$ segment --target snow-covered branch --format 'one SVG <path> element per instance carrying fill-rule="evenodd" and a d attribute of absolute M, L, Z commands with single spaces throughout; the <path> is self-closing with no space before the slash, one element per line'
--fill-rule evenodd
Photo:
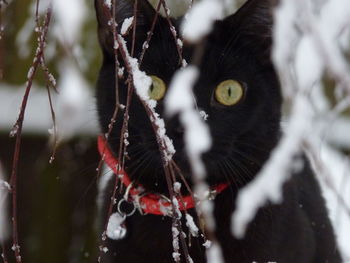
<path fill-rule="evenodd" d="M 349 51 L 350 9 L 349 4 L 342 0 L 314 1 L 310 0 L 306 1 L 282 0 L 275 11 L 274 40 L 273 59 L 281 81 L 286 111 L 284 130 L 284 134 L 279 144 L 274 150 L 270 158 L 257 177 L 240 192 L 237 203 L 237 208 L 232 219 L 232 230 L 236 236 L 243 237 L 247 226 L 254 217 L 258 209 L 268 202 L 277 203 L 282 202 L 282 186 L 289 178 L 294 166 L 293 158 L 300 152 L 304 151 L 314 164 L 318 162 L 314 159 L 319 157 L 323 147 L 315 147 L 315 141 L 322 142 L 324 148 L 329 148 L 329 136 L 325 136 L 329 131 L 330 123 L 341 117 L 341 113 L 350 105 L 349 94 L 350 73 L 348 60 L 344 54 Z M 337 169 L 331 159 L 323 158 L 317 161 L 330 170 Z M 317 175 L 326 186 L 325 178 L 318 168 Z M 334 86 L 324 84 L 325 77 L 334 81 Z M 330 100 L 326 90 L 334 93 L 335 102 Z M 329 191 L 336 195 L 342 195 L 334 188 Z M 344 177 L 350 177 L 349 170 L 344 170 Z M 348 210 L 344 201 L 340 206 L 344 210 Z M 330 173 L 337 177 L 342 175 Z M 302 146 L 310 145 L 306 148 Z"/>

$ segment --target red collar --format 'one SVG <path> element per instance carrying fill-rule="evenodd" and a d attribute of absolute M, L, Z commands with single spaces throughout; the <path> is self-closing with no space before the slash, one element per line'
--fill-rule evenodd
<path fill-rule="evenodd" d="M 119 174 L 122 182 L 126 188 L 129 188 L 129 195 L 132 199 L 132 201 L 137 202 L 137 206 L 141 209 L 143 213 L 147 214 L 164 215 L 168 215 L 172 205 L 170 200 L 161 195 L 157 194 L 150 193 L 144 194 L 142 191 L 140 186 L 136 187 L 131 185 L 132 183 L 126 172 L 122 170 L 117 171 L 118 164 L 118 160 L 114 156 L 106 142 L 106 141 L 103 135 L 99 135 L 98 138 L 98 149 L 101 156 L 104 156 L 104 160 L 107 165 L 112 169 L 115 174 Z M 181 202 L 178 202 L 179 208 L 181 211 L 193 208 L 195 207 L 195 202 L 191 195 L 182 197 Z M 227 183 L 225 184 L 220 184 L 216 186 L 212 189 L 211 193 L 215 195 L 220 193 L 226 189 L 230 185 Z"/>

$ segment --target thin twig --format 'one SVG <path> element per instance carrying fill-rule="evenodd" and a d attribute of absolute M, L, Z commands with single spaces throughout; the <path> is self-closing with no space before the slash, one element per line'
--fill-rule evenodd
<path fill-rule="evenodd" d="M 42 30 L 38 42 L 38 47 L 31 67 L 28 72 L 28 79 L 24 96 L 22 102 L 19 115 L 17 120 L 13 128 L 10 133 L 11 138 L 12 137 L 16 136 L 15 149 L 13 160 L 12 172 L 11 173 L 10 182 L 12 189 L 12 211 L 13 237 L 13 248 L 15 255 L 17 263 L 21 262 L 20 250 L 18 238 L 17 221 L 17 180 L 19 157 L 20 153 L 21 141 L 22 130 L 25 113 L 26 108 L 29 95 L 32 86 L 33 80 L 42 57 L 44 56 L 44 51 L 47 33 L 51 19 L 52 11 L 52 6 L 50 5 L 47 10 Z"/>
<path fill-rule="evenodd" d="M 148 48 L 151 38 L 152 38 L 156 23 L 159 15 L 159 11 L 161 6 L 161 1 L 163 0 L 159 0 L 158 4 L 156 8 L 156 12 L 152 22 L 150 31 L 147 34 L 147 38 L 143 45 L 143 49 L 139 59 L 139 65 L 141 66 L 145 53 Z"/>
<path fill-rule="evenodd" d="M 163 0 L 161 0 L 162 4 L 166 17 L 166 19 L 169 25 L 170 30 L 173 36 L 174 40 L 177 50 L 179 58 L 179 60 L 178 62 L 180 66 L 182 63 L 183 58 L 182 53 L 182 46 L 178 42 L 183 40 L 178 39 L 177 32 L 171 21 L 170 17 L 169 16 L 169 10 L 167 6 L 165 1 Z"/>

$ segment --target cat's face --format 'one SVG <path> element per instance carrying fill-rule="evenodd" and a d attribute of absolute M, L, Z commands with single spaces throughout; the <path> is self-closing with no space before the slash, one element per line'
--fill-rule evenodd
<path fill-rule="evenodd" d="M 250 1 L 237 13 L 216 24 L 205 45 L 205 51 L 199 67 L 200 75 L 193 89 L 197 107 L 208 115 L 206 122 L 209 127 L 213 142 L 211 150 L 202 156 L 208 173 L 208 180 L 212 183 L 230 180 L 239 186 L 251 179 L 267 158 L 278 138 L 281 100 L 278 81 L 270 60 L 271 36 L 271 1 Z M 165 120 L 167 134 L 173 141 L 176 152 L 174 159 L 190 180 L 190 172 L 184 148 L 183 131 L 177 117 L 168 119 L 163 115 L 164 107 L 163 89 L 168 87 L 174 73 L 180 66 L 176 46 L 167 21 L 159 16 L 151 42 L 141 65 L 141 69 L 149 75 L 155 76 L 161 80 L 160 97 L 156 110 Z M 126 160 L 126 168 L 130 176 L 151 190 L 166 189 L 161 159 L 156 139 L 148 117 L 140 101 L 133 95 L 130 109 L 129 130 L 129 144 L 127 151 L 130 158 Z M 115 102 L 114 67 L 111 35 L 103 20 L 102 13 L 98 11 L 100 43 L 104 51 L 104 61 L 98 83 L 97 98 L 101 129 L 106 131 L 114 110 Z M 154 11 L 148 4 L 140 3 L 135 50 L 135 56 L 139 56 L 154 16 Z M 120 22 L 133 14 L 133 1 L 120 1 L 120 6 L 117 11 Z M 119 147 L 119 137 L 123 116 L 119 114 L 110 142 L 115 152 Z M 127 92 L 126 73 L 119 83 L 120 102 L 126 104 Z M 190 63 L 193 48 L 184 44 L 183 57 Z M 131 44 L 131 37 L 127 36 L 127 41 Z M 179 22 L 173 21 L 176 27 Z M 97 11 L 100 8 L 97 2 Z"/>

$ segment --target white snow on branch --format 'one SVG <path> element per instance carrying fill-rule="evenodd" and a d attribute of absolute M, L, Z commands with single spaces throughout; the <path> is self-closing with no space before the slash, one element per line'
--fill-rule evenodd
<path fill-rule="evenodd" d="M 160 145 L 163 150 L 163 156 L 166 162 L 170 161 L 175 153 L 175 149 L 170 138 L 166 135 L 166 131 L 164 121 L 155 111 L 156 101 L 149 98 L 148 91 L 152 83 L 152 79 L 144 72 L 139 69 L 138 59 L 131 57 L 127 49 L 125 39 L 120 35 L 118 35 L 118 42 L 121 43 L 123 49 L 125 53 L 127 61 L 128 62 L 132 72 L 133 82 L 136 92 L 138 96 L 147 108 L 146 110 L 151 111 L 151 122 L 156 126 L 156 130 L 159 140 Z"/>
<path fill-rule="evenodd" d="M 206 172 L 205 167 L 201 159 L 201 155 L 210 149 L 211 145 L 211 138 L 209 129 L 200 114 L 196 109 L 192 88 L 194 85 L 199 73 L 197 68 L 193 66 L 188 66 L 177 71 L 173 78 L 165 101 L 166 113 L 171 116 L 179 113 L 179 119 L 184 128 L 185 133 L 184 134 L 187 155 L 190 161 L 193 179 L 195 183 L 194 190 L 194 194 L 198 201 L 198 207 L 200 212 L 203 216 L 209 230 L 213 232 L 215 229 L 215 222 L 213 216 L 213 202 L 207 199 L 207 193 L 209 192 L 209 188 L 205 180 Z M 221 253 L 219 245 L 214 242 L 214 245 L 207 249 L 208 258 L 215 257 L 216 262 L 222 262 Z M 187 222 L 188 226 L 194 227 L 188 220 Z"/>
<path fill-rule="evenodd" d="M 202 153 L 210 149 L 211 145 L 211 139 L 209 130 L 203 121 L 198 111 L 194 107 L 194 101 L 192 92 L 192 88 L 198 76 L 198 69 L 193 66 L 189 66 L 186 68 L 182 69 L 175 74 L 171 83 L 165 103 L 166 103 L 166 111 L 170 116 L 180 112 L 180 120 L 185 129 L 185 136 L 186 150 L 191 162 L 194 173 L 202 179 L 205 175 L 205 168 L 200 158 Z"/>
<path fill-rule="evenodd" d="M 308 0 L 281 0 L 275 12 L 273 60 L 280 78 L 286 106 L 286 117 L 285 134 L 267 162 L 255 179 L 240 191 L 237 202 L 237 209 L 232 216 L 232 231 L 238 237 L 243 237 L 248 224 L 254 217 L 258 209 L 268 202 L 277 203 L 282 202 L 282 187 L 284 183 L 290 176 L 294 163 L 293 157 L 299 152 L 304 151 L 315 165 L 316 173 L 324 187 L 326 195 L 333 195 L 332 207 L 338 206 L 338 213 L 345 215 L 341 217 L 344 222 L 348 222 L 350 215 L 346 213 L 350 200 L 346 199 L 341 202 L 333 196 L 341 196 L 349 188 L 343 184 L 343 193 L 339 187 L 340 176 L 339 168 L 344 166 L 334 156 L 342 154 L 338 151 L 333 149 L 334 153 L 324 158 L 319 158 L 323 148 L 328 150 L 330 142 L 335 142 L 342 147 L 349 145 L 343 130 L 349 121 L 343 121 L 343 128 L 334 129 L 332 124 L 344 119 L 339 114 L 349 106 L 350 86 L 350 75 L 349 64 L 343 49 L 350 46 L 342 44 L 350 29 L 350 6 L 343 0 L 314 1 Z M 325 93 L 323 85 L 324 72 L 328 72 L 328 77 L 335 81 L 337 102 L 333 103 Z M 339 240 L 343 255 L 349 259 L 348 249 L 349 239 L 344 237 L 349 235 L 350 228 L 342 228 L 346 233 L 339 231 L 338 224 L 333 224 L 339 235 Z M 330 186 L 333 179 L 336 183 L 336 188 Z M 326 176 L 330 176 L 326 182 L 322 182 Z M 316 142 L 323 146 L 316 147 Z M 342 168 L 345 174 L 347 170 Z M 306 145 L 310 147 L 302 148 Z M 342 161 L 346 160 L 345 156 Z"/>
<path fill-rule="evenodd" d="M 192 236 L 194 237 L 198 236 L 198 232 L 199 230 L 195 223 L 194 222 L 193 218 L 190 214 L 186 214 L 186 225 L 189 229 Z"/>
<path fill-rule="evenodd" d="M 221 249 L 219 245 L 215 243 L 212 243 L 209 248 L 207 248 L 208 253 L 207 254 L 208 261 L 206 262 L 215 263 L 219 263 L 223 262 L 223 258 Z"/>
<path fill-rule="evenodd" d="M 323 72 L 324 66 L 324 62 L 321 56 L 317 52 L 313 43 L 313 39 L 307 35 L 302 38 L 297 49 L 295 65 L 296 65 L 296 74 L 298 78 L 299 87 L 303 88 L 303 87 L 307 89 L 318 81 Z"/>
<path fill-rule="evenodd" d="M 196 2 L 192 8 L 187 14 L 183 23 L 181 26 L 181 31 L 184 39 L 190 42 L 194 43 L 199 41 L 205 36 L 210 33 L 213 27 L 214 22 L 223 18 L 224 14 L 224 7 L 222 2 L 218 0 L 201 0 L 203 1 Z"/>
<path fill-rule="evenodd" d="M 333 148 L 326 145 L 316 137 L 310 134 L 309 139 L 310 143 L 308 146 L 315 149 L 307 149 L 309 155 L 311 150 L 320 154 L 314 157 L 318 158 L 312 163 L 321 183 L 322 190 L 327 202 L 328 208 L 330 212 L 330 217 L 333 223 L 340 250 L 342 254 L 344 262 L 350 262 L 350 217 L 346 210 L 341 208 L 343 207 L 339 202 L 339 195 L 346 204 L 349 209 L 350 207 L 350 162 L 349 158 Z"/>
<path fill-rule="evenodd" d="M 272 154 L 269 160 L 254 180 L 239 192 L 236 211 L 234 212 L 232 220 L 232 229 L 235 236 L 243 239 L 247 225 L 254 217 L 258 209 L 269 201 L 276 203 L 282 202 L 282 186 L 289 178 L 293 162 L 291 160 L 300 150 L 301 143 L 304 135 L 310 131 L 310 125 L 312 117 L 312 111 L 308 102 L 304 97 L 299 96 L 293 108 L 292 118 L 286 128 L 286 134 Z"/>
<path fill-rule="evenodd" d="M 110 10 L 112 5 L 112 0 L 104 0 L 104 3 Z"/>
<path fill-rule="evenodd" d="M 121 33 L 123 35 L 127 34 L 127 33 L 132 25 L 134 20 L 134 16 L 124 19 L 123 24 L 122 22 Z"/>

